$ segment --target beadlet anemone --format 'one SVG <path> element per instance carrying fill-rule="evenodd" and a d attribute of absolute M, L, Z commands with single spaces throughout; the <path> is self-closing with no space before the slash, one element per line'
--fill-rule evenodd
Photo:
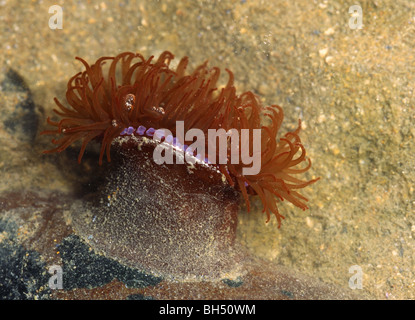
<path fill-rule="evenodd" d="M 262 107 L 258 97 L 250 91 L 237 95 L 232 72 L 227 69 L 228 79 L 226 85 L 218 87 L 220 72 L 218 67 L 208 68 L 206 61 L 191 73 L 186 73 L 189 58 L 183 57 L 174 70 L 169 67 L 174 56 L 165 50 L 156 61 L 153 56 L 146 59 L 139 53 L 126 52 L 114 57 L 101 57 L 92 66 L 79 57 L 86 70 L 75 75 L 68 81 L 66 97 L 68 107 L 55 98 L 58 108 L 53 111 L 61 117 L 61 121 L 46 120 L 54 128 L 41 133 L 61 136 L 52 140 L 56 147 L 44 153 L 61 152 L 77 141 L 82 140 L 78 159 L 80 163 L 88 144 L 93 140 L 101 143 L 99 162 L 101 166 L 105 155 L 110 164 L 106 182 L 98 193 L 95 204 L 74 209 L 74 228 L 91 246 L 109 256 L 134 266 L 138 265 L 154 273 L 175 276 L 211 276 L 215 278 L 234 270 L 232 259 L 237 260 L 239 255 L 233 250 L 239 199 L 243 197 L 249 212 L 251 196 L 259 196 L 268 222 L 272 213 L 277 218 L 279 227 L 283 218 L 278 209 L 277 203 L 285 199 L 305 211 L 307 199 L 297 191 L 313 183 L 318 179 L 304 181 L 295 176 L 306 172 L 312 166 L 299 137 L 300 127 L 278 139 L 277 135 L 283 120 L 283 109 L 276 105 Z M 184 152 L 193 141 L 183 141 L 176 145 L 176 121 L 183 121 L 185 132 L 196 127 L 207 135 L 209 129 L 261 130 L 261 167 L 259 173 L 252 175 L 243 175 L 244 162 L 213 164 L 196 157 L 195 165 L 155 164 L 152 155 L 157 144 L 153 137 L 155 130 L 166 127 L 174 135 L 162 143 L 175 145 L 175 153 Z M 249 136 L 249 145 L 253 145 L 253 137 Z M 228 146 L 228 157 L 232 154 Z"/>

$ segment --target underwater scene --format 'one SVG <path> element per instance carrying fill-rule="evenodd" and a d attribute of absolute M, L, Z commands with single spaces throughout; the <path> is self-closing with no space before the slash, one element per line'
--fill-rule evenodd
<path fill-rule="evenodd" d="M 0 300 L 406 300 L 415 298 L 415 127 L 415 102 L 413 89 L 415 69 L 415 2 L 407 0 L 352 1 L 206 0 L 29 1 L 0 0 Z M 165 308 L 159 314 L 174 314 L 182 310 Z"/>

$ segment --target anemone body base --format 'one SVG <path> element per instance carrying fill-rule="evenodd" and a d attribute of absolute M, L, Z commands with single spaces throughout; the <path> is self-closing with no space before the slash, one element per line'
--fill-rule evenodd
<path fill-rule="evenodd" d="M 129 136 L 115 139 L 112 146 L 115 155 L 107 171 L 106 181 L 92 198 L 88 210 L 75 210 L 72 218 L 75 231 L 95 250 L 109 257 L 136 268 L 140 268 L 157 275 L 183 279 L 218 279 L 238 274 L 237 263 L 241 256 L 235 245 L 235 237 L 240 196 L 221 173 L 213 167 L 199 164 L 156 164 L 153 160 L 154 142 L 146 137 Z"/>

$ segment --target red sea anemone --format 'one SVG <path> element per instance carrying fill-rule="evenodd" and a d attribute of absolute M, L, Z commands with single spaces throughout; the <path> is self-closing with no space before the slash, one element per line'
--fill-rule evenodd
<path fill-rule="evenodd" d="M 79 57 L 86 70 L 75 75 L 68 81 L 66 97 L 69 107 L 65 106 L 55 98 L 58 108 L 53 111 L 63 118 L 58 123 L 48 118 L 47 122 L 57 129 L 42 132 L 42 134 L 61 135 L 59 139 L 51 140 L 57 147 L 44 153 L 61 152 L 76 141 L 83 140 L 78 159 L 80 163 L 86 147 L 91 140 L 98 140 L 101 144 L 99 163 L 102 164 L 104 153 L 111 162 L 110 150 L 112 141 L 124 133 L 127 128 L 167 128 L 175 134 L 175 125 L 177 120 L 184 121 L 185 131 L 195 127 L 207 133 L 209 129 L 262 129 L 261 140 L 261 169 L 257 175 L 243 175 L 242 170 L 246 165 L 242 163 L 234 164 L 230 163 L 217 165 L 221 173 L 225 175 L 229 183 L 242 192 L 249 211 L 249 195 L 259 195 L 269 222 L 271 212 L 276 216 L 279 226 L 283 217 L 278 211 L 277 202 L 286 199 L 303 210 L 307 209 L 306 198 L 297 191 L 318 180 L 304 181 L 294 177 L 309 170 L 311 164 L 299 137 L 300 123 L 295 131 L 288 133 L 277 141 L 276 137 L 283 120 L 283 112 L 280 106 L 274 105 L 263 108 L 255 95 L 249 91 L 238 95 L 233 84 L 233 73 L 227 69 L 229 77 L 227 84 L 222 88 L 218 88 L 219 69 L 215 67 L 209 69 L 205 63 L 196 68 L 190 75 L 185 73 L 189 58 L 182 58 L 175 70 L 170 69 L 170 64 L 174 56 L 166 51 L 155 61 L 152 56 L 146 60 L 141 54 L 128 52 L 122 53 L 115 57 L 101 57 L 92 66 Z M 262 114 L 271 120 L 269 125 L 261 125 Z"/>

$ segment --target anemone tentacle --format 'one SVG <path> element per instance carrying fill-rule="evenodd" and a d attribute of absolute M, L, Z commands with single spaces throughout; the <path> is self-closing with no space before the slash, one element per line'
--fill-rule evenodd
<path fill-rule="evenodd" d="M 102 57 L 90 66 L 83 58 L 76 58 L 85 66 L 85 71 L 77 73 L 68 81 L 66 97 L 68 107 L 55 98 L 58 109 L 53 110 L 61 118 L 60 122 L 47 119 L 48 124 L 57 129 L 41 132 L 47 135 L 62 135 L 60 139 L 51 141 L 58 146 L 44 153 L 60 152 L 78 140 L 83 141 L 77 161 L 81 161 L 87 145 L 94 139 L 101 143 L 99 161 L 101 165 L 104 156 L 110 161 L 110 148 L 112 141 L 130 127 L 161 128 L 167 128 L 175 134 L 175 121 L 183 121 L 186 129 L 199 128 L 207 134 L 208 129 L 261 129 L 261 171 L 255 175 L 242 175 L 243 169 L 249 166 L 243 163 L 218 165 L 218 169 L 223 173 L 230 184 L 241 191 L 249 209 L 249 195 L 258 195 L 263 203 L 263 209 L 269 221 L 271 212 L 275 215 L 279 225 L 284 218 L 278 211 L 277 202 L 286 199 L 302 209 L 306 209 L 306 198 L 297 191 L 313 183 L 318 179 L 304 181 L 293 176 L 306 172 L 311 166 L 311 162 L 306 156 L 306 151 L 299 137 L 301 121 L 295 130 L 277 140 L 277 135 L 283 123 L 283 109 L 276 105 L 262 107 L 258 97 L 250 91 L 237 95 L 234 85 L 234 74 L 227 68 L 228 80 L 225 86 L 219 90 L 218 83 L 221 69 L 214 67 L 209 69 L 206 62 L 187 75 L 188 57 L 182 58 L 175 71 L 169 68 L 174 55 L 165 50 L 156 61 L 153 56 L 146 60 L 140 53 L 124 52 L 115 57 Z M 270 122 L 267 126 L 261 122 L 261 118 L 266 118 Z M 252 146 L 253 137 L 249 136 L 249 145 Z M 183 144 L 191 144 L 193 141 L 184 141 Z M 128 97 L 128 105 L 126 108 L 126 97 Z M 228 158 L 231 151 L 228 146 Z"/>

